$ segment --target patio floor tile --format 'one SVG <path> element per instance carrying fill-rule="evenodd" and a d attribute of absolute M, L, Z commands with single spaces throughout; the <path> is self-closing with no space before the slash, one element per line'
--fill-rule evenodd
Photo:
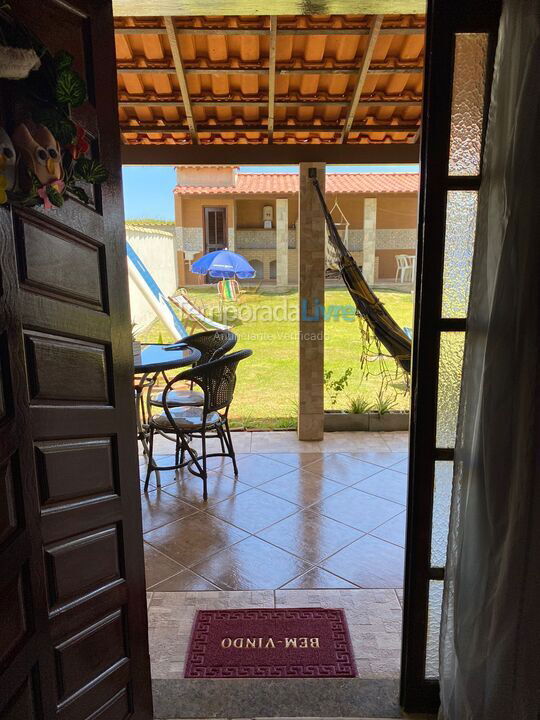
<path fill-rule="evenodd" d="M 264 492 L 256 488 L 252 488 L 245 492 L 230 498 L 212 507 L 208 512 L 213 515 L 251 533 L 255 533 L 298 511 L 298 506 L 283 499 Z"/>
<path fill-rule="evenodd" d="M 257 486 L 267 481 L 285 474 L 289 471 L 287 466 L 283 463 L 262 455 L 256 454 L 251 454 L 240 459 L 237 464 L 238 468 L 238 479 L 242 482 L 252 486 Z M 234 472 L 232 466 L 228 466 L 223 469 L 223 473 L 234 478 Z"/>
<path fill-rule="evenodd" d="M 144 555 L 147 587 L 150 587 L 163 580 L 183 570 L 183 566 L 163 554 L 147 543 L 144 543 Z"/>
<path fill-rule="evenodd" d="M 292 589 L 352 589 L 358 587 L 351 583 L 319 567 L 316 567 L 282 586 L 283 590 Z"/>
<path fill-rule="evenodd" d="M 392 469 L 385 469 L 356 484 L 355 488 L 374 495 L 380 497 L 405 505 L 407 498 L 407 475 Z"/>
<path fill-rule="evenodd" d="M 224 473 L 210 472 L 208 475 L 208 501 L 203 501 L 203 490 L 202 479 L 189 473 L 185 473 L 175 482 L 165 486 L 164 491 L 186 502 L 200 510 L 205 510 L 233 496 L 249 490 L 250 486 L 223 474 Z"/>
<path fill-rule="evenodd" d="M 317 502 L 330 495 L 342 490 L 344 486 L 318 474 L 311 473 L 307 468 L 300 468 L 262 484 L 259 488 L 264 491 L 285 499 L 302 507 L 306 507 Z"/>
<path fill-rule="evenodd" d="M 151 591 L 170 592 L 182 592 L 205 591 L 215 591 L 219 589 L 211 583 L 197 575 L 188 569 L 186 569 L 151 587 Z"/>
<path fill-rule="evenodd" d="M 197 512 L 197 513 L 159 528 L 144 535 L 145 540 L 164 554 L 186 567 L 190 567 L 222 549 L 247 537 L 247 533 L 221 520 L 206 513 Z"/>
<path fill-rule="evenodd" d="M 171 495 L 160 489 L 155 489 L 141 495 L 141 504 L 143 528 L 143 532 L 148 532 L 164 525 L 192 514 L 196 512 L 196 508 Z"/>
<path fill-rule="evenodd" d="M 362 588 L 398 588 L 403 586 L 404 549 L 369 535 L 365 535 L 323 562 L 322 566 L 329 571 L 351 581 Z"/>
<path fill-rule="evenodd" d="M 396 464 L 401 462 L 407 458 L 407 452 L 402 452 L 398 451 L 394 452 L 389 450 L 385 450 L 381 451 L 370 451 L 350 452 L 344 453 L 353 458 L 385 468 L 393 467 L 395 469 Z"/>
<path fill-rule="evenodd" d="M 259 537 L 301 558 L 314 565 L 357 539 L 363 535 L 359 531 L 316 513 L 305 510 L 293 515 L 257 533 Z"/>
<path fill-rule="evenodd" d="M 295 468 L 299 468 L 322 458 L 323 453 L 313 452 L 269 452 L 267 453 L 261 453 L 266 457 L 278 461 Z"/>
<path fill-rule="evenodd" d="M 405 545 L 406 519 L 406 511 L 404 511 L 388 521 L 371 532 L 370 534 L 378 538 L 402 547 L 406 546 Z"/>
<path fill-rule="evenodd" d="M 193 567 L 194 572 L 201 575 L 220 588 L 227 590 L 273 589 L 282 585 L 310 569 L 310 565 L 298 558 L 256 537 L 252 536 L 225 549 Z"/>
<path fill-rule="evenodd" d="M 369 532 L 404 510 L 402 505 L 365 493 L 355 488 L 348 488 L 325 499 L 310 509 L 317 511 L 326 516 L 355 528 L 364 532 Z"/>
<path fill-rule="evenodd" d="M 375 473 L 379 472 L 380 468 L 370 463 L 366 463 L 360 460 L 354 459 L 344 454 L 336 453 L 334 454 L 325 454 L 321 459 L 306 466 L 306 469 L 310 472 L 319 474 L 343 485 L 353 485 Z"/>

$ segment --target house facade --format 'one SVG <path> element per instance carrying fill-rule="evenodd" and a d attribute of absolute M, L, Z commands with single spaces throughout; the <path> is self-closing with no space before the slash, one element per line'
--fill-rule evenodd
<path fill-rule="evenodd" d="M 183 165 L 177 167 L 177 184 L 174 190 L 175 202 L 175 227 L 178 255 L 178 278 L 181 285 L 202 284 L 205 279 L 190 272 L 191 263 L 202 254 L 226 247 L 245 256 L 257 272 L 255 281 L 283 286 L 297 285 L 298 267 L 297 245 L 299 176 L 291 173 L 241 173 L 236 166 L 200 166 Z M 414 173 L 328 173 L 326 177 L 326 201 L 345 243 L 359 264 L 363 266 L 368 283 L 395 279 L 397 267 L 396 255 L 416 255 L 417 195 L 418 175 Z"/>

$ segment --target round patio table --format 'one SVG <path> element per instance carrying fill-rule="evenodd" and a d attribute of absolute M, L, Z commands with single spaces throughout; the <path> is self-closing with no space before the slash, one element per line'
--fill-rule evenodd
<path fill-rule="evenodd" d="M 173 370 L 192 365 L 200 359 L 201 355 L 200 351 L 185 344 L 179 343 L 174 345 L 152 344 L 141 346 L 141 357 L 134 360 L 136 410 L 137 428 L 137 437 L 141 442 L 144 454 L 148 456 L 148 446 L 147 442 L 148 428 L 145 408 L 144 391 L 150 392 L 155 383 L 156 378 L 159 374 L 169 370 Z M 160 486 L 159 472 L 156 478 Z"/>

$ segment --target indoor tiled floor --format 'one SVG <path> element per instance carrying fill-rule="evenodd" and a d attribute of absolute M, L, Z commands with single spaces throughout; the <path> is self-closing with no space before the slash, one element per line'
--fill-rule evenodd
<path fill-rule="evenodd" d="M 230 460 L 212 459 L 209 477 L 209 501 L 203 503 L 200 479 L 186 472 L 163 471 L 159 490 L 153 474 L 149 493 L 142 495 L 142 504 L 148 589 L 157 592 L 184 591 L 391 588 L 402 588 L 405 521 L 407 433 L 327 433 L 323 442 L 299 442 L 293 432 L 233 433 L 238 457 L 239 477 L 235 480 Z M 167 465 L 172 444 L 160 437 L 156 446 L 160 461 Z M 146 469 L 145 460 L 140 456 L 142 480 Z"/>

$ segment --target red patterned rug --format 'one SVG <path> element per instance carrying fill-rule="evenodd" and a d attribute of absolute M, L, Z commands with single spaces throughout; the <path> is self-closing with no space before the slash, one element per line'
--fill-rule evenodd
<path fill-rule="evenodd" d="M 344 611 L 340 609 L 302 608 L 287 609 L 256 609 L 199 611 L 195 620 L 185 667 L 185 678 L 244 678 L 275 677 L 279 678 L 356 677 L 356 667 Z"/>

